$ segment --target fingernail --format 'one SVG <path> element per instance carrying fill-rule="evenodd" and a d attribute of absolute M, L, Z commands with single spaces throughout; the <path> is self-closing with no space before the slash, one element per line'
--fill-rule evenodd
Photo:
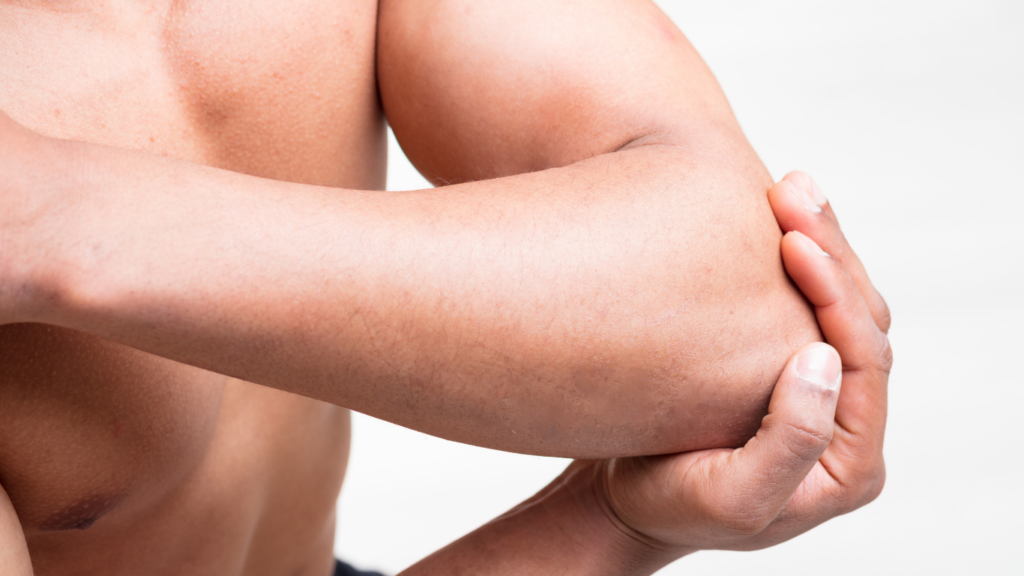
<path fill-rule="evenodd" d="M 787 181 L 787 184 L 791 192 L 804 208 L 812 212 L 821 212 L 820 206 L 812 200 L 812 198 L 804 188 L 792 182 Z"/>
<path fill-rule="evenodd" d="M 819 206 L 824 206 L 828 201 L 814 180 L 808 177 L 809 193 L 813 201 Z"/>
<path fill-rule="evenodd" d="M 804 242 L 817 253 L 825 257 L 831 258 L 830 254 L 825 251 L 815 242 L 810 238 L 806 236 L 803 236 Z"/>
<path fill-rule="evenodd" d="M 830 390 L 839 390 L 841 383 L 842 370 L 840 356 L 833 348 L 827 345 L 822 344 L 813 347 L 801 353 L 797 361 L 796 370 L 798 377 L 805 381 Z"/>

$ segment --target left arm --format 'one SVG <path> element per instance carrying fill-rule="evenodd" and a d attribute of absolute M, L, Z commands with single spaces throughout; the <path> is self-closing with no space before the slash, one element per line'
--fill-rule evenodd
<path fill-rule="evenodd" d="M 0 322 L 41 322 L 79 330 L 183 363 L 325 401 L 450 440 L 515 452 L 586 458 L 657 453 L 741 444 L 756 428 L 786 354 L 818 334 L 805 304 L 786 279 L 777 256 L 778 227 L 762 225 L 756 209 L 728 222 L 742 233 L 720 235 L 706 230 L 744 202 L 732 195 L 707 199 L 699 187 L 679 193 L 672 182 L 686 176 L 682 157 L 671 147 L 644 146 L 551 170 L 422 191 L 391 193 L 339 190 L 265 180 L 134 152 L 46 140 L 17 155 L 0 155 L 0 164 L 44 164 L 23 195 L 0 211 L 0 243 L 7 251 L 0 265 Z M 52 184 L 52 167 L 39 162 L 55 149 L 70 149 L 76 183 L 69 190 Z M 20 187 L 17 179 L 0 179 L 0 187 Z M 753 190 L 739 192 L 755 206 Z M 690 202 L 705 210 L 686 214 Z"/>
<path fill-rule="evenodd" d="M 885 473 L 882 450 L 886 420 L 888 375 L 892 360 L 886 332 L 889 326 L 888 308 L 870 282 L 856 254 L 849 248 L 827 203 L 817 213 L 805 209 L 797 199 L 815 185 L 803 174 L 792 174 L 770 191 L 772 206 L 787 235 L 781 248 L 787 268 L 813 303 L 829 344 L 809 344 L 791 358 L 774 389 L 769 410 L 756 436 L 738 450 L 709 450 L 677 455 L 575 462 L 539 495 L 410 568 L 402 576 L 462 575 L 482 576 L 560 574 L 583 576 L 646 576 L 687 554 L 706 549 L 751 550 L 771 547 L 874 500 L 883 488 Z"/>
<path fill-rule="evenodd" d="M 669 19 L 647 0 L 405 0 L 380 2 L 378 68 L 382 101 L 399 140 L 417 166 L 437 182 L 460 181 L 440 189 L 393 193 L 333 189 L 265 180 L 130 151 L 41 139 L 0 121 L 0 309 L 0 322 L 43 322 L 80 330 L 184 363 L 337 404 L 446 439 L 511 451 L 586 458 L 662 453 L 741 444 L 756 431 L 773 386 L 792 351 L 820 337 L 812 312 L 784 274 L 777 248 L 781 234 L 764 197 L 771 180 L 742 134 L 721 91 L 699 56 Z"/>

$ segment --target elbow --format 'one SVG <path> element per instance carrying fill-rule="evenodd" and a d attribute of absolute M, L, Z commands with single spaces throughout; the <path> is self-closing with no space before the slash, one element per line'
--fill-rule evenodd
<path fill-rule="evenodd" d="M 595 458 L 673 453 L 714 448 L 735 448 L 743 445 L 759 428 L 777 380 L 791 355 L 805 344 L 822 339 L 810 305 L 783 274 L 747 293 L 711 298 L 699 306 L 683 307 L 684 312 L 664 316 L 657 321 L 632 322 L 639 327 L 618 330 L 601 345 L 585 345 L 573 360 L 565 390 L 566 408 L 559 416 L 557 428 L 572 436 L 565 456 Z"/>

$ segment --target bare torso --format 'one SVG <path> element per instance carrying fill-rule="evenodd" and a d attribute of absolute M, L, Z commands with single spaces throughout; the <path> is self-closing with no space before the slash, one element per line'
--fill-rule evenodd
<path fill-rule="evenodd" d="M 346 410 L 189 367 L 68 330 L 35 324 L 0 327 L 0 483 L 8 492 L 22 521 L 37 575 L 324 575 L 331 571 L 335 502 L 344 474 L 349 444 L 349 416 Z M 234 0 L 40 2 L 0 1 L 0 110 L 42 134 L 153 152 L 272 179 L 354 188 L 383 189 L 385 173 L 384 123 L 376 90 L 374 58 L 376 14 L 375 0 L 238 2 Z"/>

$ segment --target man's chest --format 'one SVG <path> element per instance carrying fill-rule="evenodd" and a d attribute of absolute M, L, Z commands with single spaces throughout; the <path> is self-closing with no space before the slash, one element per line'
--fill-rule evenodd
<path fill-rule="evenodd" d="M 344 187 L 383 188 L 385 166 L 384 124 L 376 89 L 374 53 L 376 8 L 374 0 L 237 2 L 24 2 L 0 0 L 0 109 L 24 125 L 46 135 L 152 152 L 269 178 Z M 124 513 L 144 507 L 203 459 L 218 421 L 222 378 L 57 328 L 24 325 L 0 327 L 0 483 L 7 488 L 30 533 L 82 528 L 112 510 Z"/>
<path fill-rule="evenodd" d="M 375 63 L 376 4 L 374 0 L 325 1 L 317 0 L 247 2 L 204 0 L 192 2 L 86 2 L 42 3 L 0 2 L 0 109 L 31 129 L 52 136 L 149 151 L 270 178 L 338 186 L 373 188 L 383 185 L 383 119 L 376 94 Z"/>
<path fill-rule="evenodd" d="M 90 527 L 93 522 L 115 509 L 141 509 L 168 492 L 203 459 L 218 421 L 225 378 L 148 355 L 61 328 L 29 324 L 0 326 L 0 484 L 8 491 L 27 533 L 56 531 Z"/>
<path fill-rule="evenodd" d="M 302 564 L 330 518 L 347 459 L 348 418 L 345 410 L 171 362 L 64 329 L 32 324 L 0 326 L 0 484 L 9 494 L 27 539 L 37 574 L 211 574 L 240 573 L 259 526 L 274 525 L 269 537 L 252 544 L 262 554 L 268 546 L 281 553 L 279 573 L 296 573 L 289 561 Z M 287 526 L 288 537 L 280 537 L 277 526 Z M 182 561 L 196 569 L 181 572 Z"/>

